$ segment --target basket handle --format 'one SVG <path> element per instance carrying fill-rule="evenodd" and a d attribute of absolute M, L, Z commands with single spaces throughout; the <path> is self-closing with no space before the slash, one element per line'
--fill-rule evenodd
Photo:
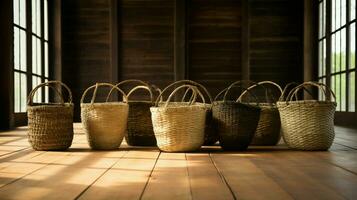
<path fill-rule="evenodd" d="M 89 90 L 93 89 L 94 87 L 94 90 L 91 101 L 91 104 L 93 104 L 96 97 L 97 91 L 100 86 L 107 86 L 115 89 L 120 92 L 123 96 L 123 102 L 128 102 L 128 99 L 126 95 L 121 89 L 114 85 L 109 83 L 96 83 L 96 84 L 89 87 L 84 91 L 82 96 L 81 99 L 80 103 L 83 103 L 86 96 Z M 108 99 L 106 99 L 106 102 L 108 102 Z"/>
<path fill-rule="evenodd" d="M 293 86 L 294 86 L 293 89 L 300 84 L 297 83 L 295 82 L 291 82 L 289 83 L 285 86 L 281 95 L 279 98 L 279 101 L 284 101 L 285 97 L 285 96 L 288 92 L 288 89 Z"/>
<path fill-rule="evenodd" d="M 331 101 L 331 97 L 332 95 L 334 102 L 336 99 L 336 97 L 333 91 L 326 85 L 321 83 L 318 83 L 310 81 L 309 82 L 305 82 L 297 86 L 291 91 L 289 93 L 286 99 L 286 101 L 293 101 L 294 96 L 296 101 L 298 98 L 297 93 L 302 89 L 306 89 L 306 86 L 314 86 L 321 90 L 325 95 L 327 100 L 327 101 Z"/>
<path fill-rule="evenodd" d="M 209 99 L 210 103 L 214 102 L 213 101 L 212 97 L 208 91 L 206 87 L 205 87 L 201 84 L 197 82 L 190 80 L 180 80 L 175 82 L 174 82 L 169 85 L 165 88 L 164 88 L 162 92 L 166 91 L 169 88 L 175 85 L 180 84 L 188 84 L 199 87 L 201 89 L 202 89 Z"/>
<path fill-rule="evenodd" d="M 172 93 L 171 93 L 166 101 L 165 105 L 163 106 L 166 108 L 171 100 L 171 99 L 177 91 L 183 88 L 189 88 L 196 94 L 197 92 L 205 105 L 205 99 L 202 94 L 198 89 L 197 86 L 187 85 L 182 85 L 174 89 Z M 189 105 L 191 105 L 196 102 L 196 98 L 193 98 L 192 101 L 189 101 Z"/>
<path fill-rule="evenodd" d="M 121 87 L 118 87 L 126 83 L 137 83 L 137 85 L 143 85 L 148 87 L 149 88 L 150 88 L 149 84 L 143 81 L 136 79 L 129 79 L 122 81 L 116 84 L 115 86 L 119 88 Z M 111 95 L 115 88 L 113 87 L 109 92 L 107 96 L 106 101 L 108 101 L 110 96 L 111 96 Z"/>
<path fill-rule="evenodd" d="M 32 105 L 33 103 L 33 98 L 35 94 L 38 90 L 38 89 L 46 86 L 51 88 L 54 89 L 61 99 L 61 104 L 63 104 L 65 103 L 64 100 L 62 93 L 58 91 L 55 87 L 51 86 L 51 84 L 57 84 L 65 88 L 67 91 L 69 95 L 68 103 L 72 104 L 72 95 L 71 91 L 68 86 L 60 81 L 47 81 L 49 82 L 45 82 L 38 85 L 31 91 L 28 97 L 27 105 Z"/>
<path fill-rule="evenodd" d="M 219 97 L 223 94 L 225 94 L 225 93 L 228 89 L 230 87 L 228 87 L 226 88 L 221 91 L 215 96 L 214 101 L 217 101 Z M 233 83 L 237 83 L 237 84 L 241 82 L 251 84 L 255 84 L 255 82 L 248 80 L 244 80 L 240 81 L 237 81 Z"/>
<path fill-rule="evenodd" d="M 259 103 L 258 98 L 257 98 L 255 94 L 254 94 L 250 91 L 240 85 L 237 84 L 241 84 L 245 82 L 250 83 L 255 83 L 251 81 L 235 81 L 237 82 L 233 82 L 229 87 L 228 86 L 225 92 L 223 97 L 223 101 L 226 101 L 226 97 L 230 90 L 234 87 L 238 87 L 243 89 L 253 96 L 255 99 L 258 105 Z"/>
<path fill-rule="evenodd" d="M 249 90 L 251 90 L 256 87 L 259 86 L 263 86 L 261 85 L 267 84 L 275 86 L 279 90 L 280 94 L 281 95 L 283 91 L 282 90 L 280 86 L 276 83 L 271 81 L 262 81 L 260 82 L 259 82 L 249 87 L 241 94 L 237 100 L 237 102 L 241 102 L 242 101 L 242 97 L 246 94 L 247 94 Z M 267 90 L 269 89 L 263 87 L 265 90 L 267 94 L 266 97 L 266 102 L 270 101 L 268 99 L 268 93 L 269 93 L 272 98 L 272 96 L 271 92 L 267 92 L 271 90 Z"/>
<path fill-rule="evenodd" d="M 155 85 L 151 85 L 151 89 L 152 88 L 156 91 L 157 91 L 159 95 L 162 93 L 162 90 L 158 87 Z M 162 95 L 160 98 L 160 102 L 164 101 L 163 100 Z"/>
<path fill-rule="evenodd" d="M 143 89 L 149 92 L 150 96 L 150 100 L 153 104 L 154 103 L 153 94 L 150 88 L 146 86 L 139 85 L 139 86 L 134 87 L 133 89 L 128 92 L 127 96 L 128 100 L 131 94 L 139 89 Z"/>

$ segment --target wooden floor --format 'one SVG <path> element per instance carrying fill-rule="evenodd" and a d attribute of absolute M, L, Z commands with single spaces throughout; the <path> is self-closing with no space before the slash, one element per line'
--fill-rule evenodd
<path fill-rule="evenodd" d="M 28 144 L 26 136 L 26 128 L 21 128 L 14 131 L 0 133 L 0 199 L 139 199 L 162 199 L 166 200 L 183 199 L 326 199 L 357 199 L 357 132 L 352 129 L 336 127 L 336 140 L 329 152 L 312 152 L 294 151 L 287 149 L 283 144 L 276 147 L 251 147 L 247 152 L 222 152 L 218 146 L 205 148 L 196 153 L 163 153 L 154 148 L 135 148 L 124 145 L 116 151 L 91 151 L 88 147 L 85 136 L 79 124 L 75 124 L 76 135 L 72 146 L 69 151 L 61 152 L 55 152 L 33 151 Z"/>

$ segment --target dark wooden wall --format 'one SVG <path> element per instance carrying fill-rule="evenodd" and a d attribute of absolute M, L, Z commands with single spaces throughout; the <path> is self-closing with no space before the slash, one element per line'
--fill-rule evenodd
<path fill-rule="evenodd" d="M 246 78 L 254 80 L 272 80 L 284 84 L 291 81 L 302 81 L 303 77 L 302 65 L 303 57 L 303 0 L 162 0 L 62 0 L 62 79 L 72 88 L 76 105 L 76 115 L 78 120 L 79 112 L 79 99 L 84 89 L 96 82 L 115 82 L 126 79 L 133 78 L 141 79 L 162 87 L 175 80 L 186 78 L 192 79 L 202 83 L 208 87 L 213 96 L 219 91 L 235 80 Z M 99 97 L 106 96 L 102 92 Z"/>

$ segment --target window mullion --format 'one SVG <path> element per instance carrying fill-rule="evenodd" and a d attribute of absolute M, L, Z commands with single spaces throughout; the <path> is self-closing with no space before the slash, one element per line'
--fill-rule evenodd
<path fill-rule="evenodd" d="M 31 93 L 30 92 L 32 89 L 32 75 L 31 77 L 32 71 L 32 33 L 32 11 L 31 0 L 26 0 L 26 21 L 27 31 L 26 29 L 27 37 L 27 70 L 26 74 L 27 80 L 27 93 Z"/>
<path fill-rule="evenodd" d="M 331 53 L 332 55 L 331 46 L 331 31 L 332 27 L 331 26 L 332 18 L 331 14 L 332 16 L 331 0 L 325 0 L 326 2 L 326 25 L 325 29 L 326 39 L 326 67 L 325 71 L 326 75 L 326 85 L 330 87 L 331 87 Z"/>
<path fill-rule="evenodd" d="M 40 22 L 41 30 L 41 40 L 40 38 L 41 44 L 41 82 L 44 82 L 45 80 L 45 74 L 44 65 L 45 67 L 44 58 L 44 0 L 43 0 L 41 1 L 40 2 L 41 6 L 40 4 L 41 20 L 40 18 L 41 24 Z M 45 89 L 43 86 L 42 91 L 42 102 L 45 102 Z"/>
<path fill-rule="evenodd" d="M 350 79 L 350 71 L 349 73 L 350 65 L 350 27 L 350 23 L 351 25 L 349 18 L 350 20 L 350 1 L 348 0 L 346 2 L 346 81 L 346 89 L 345 87 L 346 95 L 346 109 L 347 113 L 350 109 L 349 106 L 349 95 L 350 95 L 349 91 L 350 85 L 349 87 Z"/>

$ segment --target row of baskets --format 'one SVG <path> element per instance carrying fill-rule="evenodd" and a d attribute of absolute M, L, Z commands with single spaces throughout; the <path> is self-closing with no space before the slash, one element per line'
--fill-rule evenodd
<path fill-rule="evenodd" d="M 214 145 L 218 140 L 223 150 L 245 150 L 250 145 L 277 145 L 282 135 L 285 142 L 290 148 L 304 150 L 327 150 L 332 144 L 334 137 L 333 119 L 336 105 L 333 92 L 324 84 L 313 82 L 306 82 L 299 85 L 294 83 L 288 84 L 283 91 L 278 84 L 270 81 L 255 83 L 248 81 L 236 81 L 223 90 L 213 99 L 205 87 L 199 83 L 189 80 L 183 80 L 172 83 L 162 90 L 155 88 L 140 80 L 126 80 L 115 85 L 108 83 L 98 83 L 85 90 L 81 99 L 81 117 L 83 125 L 89 144 L 92 149 L 104 150 L 115 149 L 120 146 L 124 137 L 129 145 L 136 146 L 158 146 L 160 150 L 170 152 L 185 152 L 199 150 L 202 145 Z M 66 85 L 58 81 L 51 81 L 41 84 L 34 88 L 29 95 L 28 104 L 29 141 L 35 150 L 63 150 L 70 147 L 73 139 L 73 108 L 71 91 Z M 36 92 L 40 87 L 51 87 L 60 97 L 60 103 L 34 103 L 32 99 Z M 311 87 L 317 87 L 326 97 L 324 101 L 314 100 L 298 100 L 301 96 L 300 92 L 304 91 L 311 94 Z M 139 90 L 145 90 L 151 100 L 143 101 L 135 101 L 131 99 L 132 94 Z M 110 91 L 105 102 L 95 102 L 97 93 L 102 87 L 109 87 Z M 110 96 L 116 90 L 123 98 L 119 101 L 109 102 Z M 68 92 L 69 101 L 65 101 L 61 92 L 56 85 L 62 85 Z M 128 92 L 124 92 L 121 88 L 125 84 L 133 85 Z M 85 104 L 85 97 L 93 90 L 91 101 Z M 239 88 L 239 93 L 233 92 Z"/>

